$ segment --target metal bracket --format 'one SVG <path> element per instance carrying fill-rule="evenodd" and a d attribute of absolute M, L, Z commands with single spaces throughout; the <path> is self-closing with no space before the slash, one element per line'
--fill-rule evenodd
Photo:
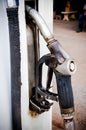
<path fill-rule="evenodd" d="M 38 113 L 42 113 L 49 110 L 50 108 L 53 104 L 54 103 L 49 102 L 49 100 L 58 101 L 58 94 L 50 92 L 49 89 L 51 88 L 50 84 L 51 86 L 51 82 L 53 73 L 53 69 L 57 67 L 57 59 L 53 56 L 55 55 L 49 54 L 46 55 L 39 59 L 36 70 L 36 86 L 37 87 L 33 88 L 33 95 L 31 99 L 30 100 L 30 106 L 31 110 L 36 111 Z M 46 85 L 46 89 L 43 88 L 42 83 L 42 67 L 44 63 L 48 66 L 48 77 Z"/>

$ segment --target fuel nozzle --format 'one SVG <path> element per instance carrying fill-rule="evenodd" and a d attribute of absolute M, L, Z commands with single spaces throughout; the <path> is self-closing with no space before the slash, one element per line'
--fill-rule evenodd
<path fill-rule="evenodd" d="M 55 74 L 57 85 L 58 97 L 61 113 L 64 120 L 64 124 L 65 130 L 73 130 L 75 129 L 74 120 L 74 103 L 73 94 L 71 82 L 71 75 L 75 73 L 76 69 L 76 64 L 75 60 L 68 55 L 61 46 L 57 40 L 51 40 L 53 41 L 49 41 L 48 46 L 48 47 L 51 52 L 51 54 L 54 54 L 58 62 L 58 63 L 57 67 L 53 69 L 53 70 Z"/>
<path fill-rule="evenodd" d="M 46 55 L 39 59 L 39 60 L 36 67 L 36 83 L 35 92 L 30 100 L 31 108 L 33 110 L 40 114 L 44 112 L 49 110 L 52 104 L 52 103 L 49 102 L 48 99 L 50 100 L 59 101 L 60 110 L 65 123 L 65 130 L 74 130 L 74 124 L 73 127 L 72 125 L 73 123 L 74 106 L 74 102 L 72 89 L 71 80 L 71 75 L 75 73 L 76 69 L 76 63 L 74 59 L 70 57 L 57 40 L 55 40 L 53 35 L 50 31 L 48 27 L 43 19 L 39 13 L 35 10 L 28 6 L 26 6 L 26 10 L 29 15 L 33 20 L 38 27 L 43 37 L 47 43 L 47 46 L 50 51 L 50 55 Z M 44 63 L 48 66 L 49 70 L 48 75 L 48 79 L 46 87 L 46 90 L 42 85 L 42 67 Z M 56 93 L 56 94 L 49 91 L 53 73 L 55 74 L 57 85 L 57 89 L 58 93 Z M 71 129 L 71 125 L 72 127 Z"/>
<path fill-rule="evenodd" d="M 69 75 L 63 75 L 59 73 L 55 70 L 54 70 L 56 77 L 57 87 L 58 93 L 58 97 L 60 108 L 61 114 L 64 120 L 64 126 L 65 130 L 75 130 L 74 117 L 74 101 L 72 88 L 71 81 L 71 76 Z"/>

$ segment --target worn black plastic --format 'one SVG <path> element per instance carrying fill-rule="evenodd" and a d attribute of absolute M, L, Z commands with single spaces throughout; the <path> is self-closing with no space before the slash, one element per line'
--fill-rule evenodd
<path fill-rule="evenodd" d="M 66 114 L 62 112 L 62 110 L 69 110 L 70 108 L 72 113 L 74 110 L 74 103 L 73 94 L 71 82 L 71 76 L 69 75 L 62 75 L 55 71 L 57 85 L 58 95 L 59 102 L 61 110 L 62 114 Z M 68 114 L 71 112 L 69 111 L 70 112 L 67 111 L 67 115 Z"/>

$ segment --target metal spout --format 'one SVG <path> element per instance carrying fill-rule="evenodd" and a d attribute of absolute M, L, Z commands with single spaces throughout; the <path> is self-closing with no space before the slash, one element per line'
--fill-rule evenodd
<path fill-rule="evenodd" d="M 71 119 L 65 119 L 64 122 L 64 130 L 75 130 L 75 123 L 73 118 Z"/>

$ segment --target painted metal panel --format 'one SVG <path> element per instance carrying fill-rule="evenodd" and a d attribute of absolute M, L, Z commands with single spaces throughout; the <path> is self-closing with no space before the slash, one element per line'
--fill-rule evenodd
<path fill-rule="evenodd" d="M 6 11 L 6 5 L 5 1 L 1 0 L 0 3 L 0 35 L 1 33 L 0 42 L 0 71 L 1 75 L 0 80 L 0 130 L 12 130 L 11 124 L 12 126 L 11 119 L 11 87 L 10 64 L 10 57 L 9 36 L 8 23 Z M 45 112 L 45 113 L 35 117 L 36 118 L 30 116 L 29 111 L 29 92 L 28 79 L 30 75 L 28 75 L 28 66 L 27 53 L 27 49 L 26 32 L 25 18 L 24 5 L 24 0 L 20 0 L 19 3 L 20 3 L 19 10 L 19 19 L 20 33 L 21 51 L 21 79 L 22 83 L 21 90 L 21 108 L 22 126 L 22 130 L 36 130 L 34 129 L 40 130 L 41 127 L 41 130 L 51 130 L 52 128 L 51 111 L 51 109 L 49 112 Z M 42 6 L 42 3 L 40 3 L 41 2 L 44 2 L 39 0 L 39 7 Z M 48 0 L 47 5 L 50 1 Z M 52 0 L 51 1 L 51 5 L 53 6 L 52 4 Z M 42 48 L 44 46 L 44 42 L 43 44 Z M 53 17 L 49 18 L 50 19 Z M 46 46 L 45 48 L 47 48 Z M 46 12 L 45 13 L 46 15 Z M 41 43 L 41 40 L 40 41 Z"/>
<path fill-rule="evenodd" d="M 52 33 L 53 31 L 53 0 L 47 0 L 45 1 L 39 0 L 39 9 L 38 9 L 41 15 L 44 19 L 49 28 Z M 41 35 L 41 33 L 39 38 L 40 48 L 40 57 L 48 53 L 50 53 L 46 45 L 47 45 L 45 41 Z M 43 85 L 45 88 L 46 84 L 45 80 L 47 77 L 46 78 L 47 74 L 46 73 L 47 69 L 48 68 L 44 69 L 43 76 Z"/>
<path fill-rule="evenodd" d="M 7 0 L 7 4 L 9 8 L 10 7 L 16 6 L 16 4 L 15 0 Z"/>
<path fill-rule="evenodd" d="M 51 112 L 51 110 L 35 117 L 31 117 L 30 113 L 29 112 L 29 87 L 31 86 L 28 86 L 29 82 L 28 81 L 30 75 L 31 77 L 30 73 L 28 76 L 28 70 L 29 66 L 27 58 L 28 57 L 27 54 L 27 47 L 26 34 L 25 19 L 24 8 L 25 8 L 23 3 L 24 1 L 22 0 L 22 2 L 20 2 L 19 12 L 19 16 L 20 30 L 20 34 L 21 50 L 21 79 L 22 83 L 21 92 L 21 108 L 22 124 L 22 129 L 25 130 L 36 130 L 34 129 L 41 130 L 39 129 L 44 130 L 51 130 L 52 128 Z M 42 6 L 41 2 L 42 2 L 44 1 L 39 1 L 39 6 Z M 52 0 L 51 1 L 51 7 L 52 7 L 53 6 L 52 1 Z M 49 4 L 50 1 L 48 0 L 49 1 L 45 4 Z M 47 18 L 50 19 L 52 19 L 52 17 Z M 44 45 L 45 43 L 41 44 L 43 45 L 42 48 Z M 40 43 L 42 42 L 40 39 Z M 52 25 L 51 23 L 50 27 Z M 45 48 L 47 48 L 46 45 Z M 51 9 L 53 8 L 50 8 L 50 10 Z M 45 13 L 46 15 L 46 12 Z M 46 52 L 47 54 L 47 51 Z"/>
<path fill-rule="evenodd" d="M 6 4 L 4 0 L 0 0 L 0 76 L 1 74 L 0 79 L 0 130 L 11 130 L 11 83 L 10 76 L 11 78 L 10 73 L 10 51 L 9 36 L 8 23 L 6 11 Z"/>

